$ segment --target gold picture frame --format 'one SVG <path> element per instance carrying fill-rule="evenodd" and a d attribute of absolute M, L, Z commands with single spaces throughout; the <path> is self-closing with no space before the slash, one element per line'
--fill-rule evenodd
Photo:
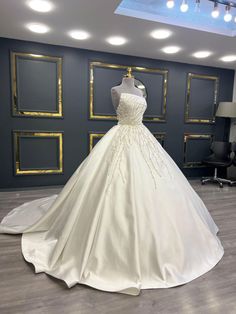
<path fill-rule="evenodd" d="M 166 132 L 152 132 L 152 133 L 158 141 L 160 139 L 162 147 L 164 147 L 165 140 L 166 134 Z"/>
<path fill-rule="evenodd" d="M 199 79 L 212 80 L 215 82 L 214 85 L 214 101 L 213 105 L 214 107 L 213 109 L 215 114 L 218 97 L 219 82 L 219 78 L 220 77 L 201 74 L 192 73 L 188 73 L 187 78 L 187 91 L 185 105 L 185 109 L 184 114 L 186 123 L 201 123 L 214 124 L 215 122 L 215 116 L 211 117 L 213 118 L 205 119 L 194 117 L 190 117 L 189 114 L 191 103 L 190 104 L 191 88 L 191 82 L 193 78 Z"/>
<path fill-rule="evenodd" d="M 97 67 L 107 68 L 114 69 L 122 69 L 126 70 L 127 68 L 131 68 L 132 72 L 135 71 L 150 73 L 157 73 L 163 75 L 163 95 L 162 114 L 159 116 L 155 116 L 143 117 L 143 121 L 156 122 L 166 122 L 166 117 L 167 97 L 168 75 L 168 70 L 156 69 L 143 67 L 133 66 L 122 65 L 114 64 L 99 62 L 92 61 L 91 63 L 90 61 L 90 94 L 89 115 L 89 119 L 117 120 L 116 114 L 112 115 L 105 115 L 95 114 L 94 111 L 94 68 Z"/>
<path fill-rule="evenodd" d="M 62 118 L 63 116 L 62 90 L 62 57 L 49 56 L 45 55 L 40 55 L 29 53 L 15 52 L 11 52 L 11 79 L 12 91 L 11 89 L 12 97 L 12 112 L 13 116 L 24 117 L 40 117 L 47 118 L 45 117 L 54 118 Z M 17 58 L 20 57 L 27 59 L 34 60 L 40 60 L 56 62 L 57 66 L 57 99 L 58 97 L 57 106 L 57 111 L 34 111 L 36 110 L 28 111 L 19 109 L 17 103 L 18 96 L 17 67 Z"/>
<path fill-rule="evenodd" d="M 15 175 L 28 175 L 55 174 L 63 174 L 63 132 L 53 131 L 54 132 L 48 131 L 29 131 L 13 130 L 14 156 L 15 171 Z M 58 168 L 54 169 L 21 169 L 20 147 L 20 138 L 23 137 L 31 137 L 52 138 L 57 138 L 58 140 L 58 154 L 59 152 L 58 161 Z"/>
<path fill-rule="evenodd" d="M 188 133 L 184 133 L 184 140 L 183 157 L 183 168 L 203 168 L 207 167 L 200 162 L 202 161 L 193 161 L 187 162 L 187 141 L 190 139 L 197 139 L 195 140 L 202 139 L 207 139 L 211 141 L 212 143 L 214 135 L 212 134 L 198 134 Z"/>
<path fill-rule="evenodd" d="M 92 133 L 93 132 L 89 133 L 89 153 L 90 153 L 94 146 L 94 139 L 98 138 L 102 138 L 106 133 L 104 132 L 100 132 Z"/>

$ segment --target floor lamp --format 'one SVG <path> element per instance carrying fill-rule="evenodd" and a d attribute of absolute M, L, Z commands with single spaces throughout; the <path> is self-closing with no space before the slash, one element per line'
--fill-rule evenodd
<path fill-rule="evenodd" d="M 236 118 L 236 102 L 220 102 L 216 112 L 216 116 L 218 117 L 231 118 Z M 234 134 L 234 138 L 236 141 L 236 134 Z M 232 125 L 231 128 L 232 130 Z"/>

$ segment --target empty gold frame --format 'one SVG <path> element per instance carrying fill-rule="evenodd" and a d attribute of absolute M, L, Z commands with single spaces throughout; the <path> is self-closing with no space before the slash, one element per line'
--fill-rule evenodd
<path fill-rule="evenodd" d="M 11 52 L 11 73 L 12 95 L 12 110 L 13 116 L 32 117 L 40 117 L 59 118 L 63 117 L 62 92 L 62 58 L 60 57 L 48 56 L 44 55 L 40 55 L 29 53 L 25 53 Z M 56 62 L 57 76 L 56 86 L 57 94 L 57 107 L 56 111 L 49 111 L 27 110 L 21 110 L 18 106 L 18 92 L 17 69 L 17 58 L 19 57 L 24 59 L 33 60 L 39 60 L 49 62 L 47 61 Z"/>
<path fill-rule="evenodd" d="M 100 133 L 90 133 L 89 136 L 89 153 L 90 153 L 94 146 L 94 141 L 96 138 L 100 138 L 99 139 L 103 137 L 105 135 L 104 131 L 102 134 L 102 132 Z"/>
<path fill-rule="evenodd" d="M 167 97 L 167 92 L 168 74 L 168 70 L 156 69 L 148 68 L 144 67 L 132 66 L 114 64 L 110 64 L 101 62 L 90 62 L 90 113 L 89 115 L 90 119 L 117 120 L 116 114 L 112 115 L 107 115 L 95 114 L 94 111 L 94 68 L 97 67 L 115 69 L 122 69 L 127 70 L 127 68 L 131 68 L 133 73 L 133 71 L 135 71 L 149 73 L 155 73 L 159 74 L 163 76 L 163 93 L 162 114 L 159 116 L 151 116 L 145 117 L 145 114 L 142 120 L 146 121 L 161 122 L 165 122 L 166 115 Z"/>
<path fill-rule="evenodd" d="M 36 175 L 45 174 L 62 174 L 63 172 L 63 133 L 61 132 L 39 131 L 41 132 L 27 131 L 19 131 L 13 130 L 14 151 L 15 171 L 15 175 L 33 175 L 38 174 Z M 58 167 L 54 169 L 36 169 L 38 168 L 32 169 L 21 169 L 21 163 L 20 144 L 20 140 L 22 137 L 26 137 L 30 138 L 34 137 L 39 138 L 57 138 L 58 140 Z"/>
<path fill-rule="evenodd" d="M 205 139 L 210 141 L 210 145 L 212 143 L 213 139 L 213 134 L 195 134 L 185 133 L 184 136 L 184 140 L 183 159 L 183 167 L 186 168 L 203 168 L 207 166 L 203 165 L 201 161 L 187 161 L 187 142 L 192 139 L 197 140 Z"/>
<path fill-rule="evenodd" d="M 188 73 L 187 80 L 187 90 L 185 106 L 185 122 L 190 123 L 208 123 L 212 124 L 215 123 L 215 113 L 218 96 L 219 78 L 215 76 L 204 75 L 191 73 Z M 191 85 L 192 79 L 199 79 L 210 80 L 214 81 L 214 93 L 213 108 L 213 112 L 214 112 L 212 117 L 208 119 L 204 119 L 196 117 L 190 117 L 190 109 L 191 105 L 190 101 L 191 93 Z M 201 92 L 200 90 L 199 93 Z"/>
<path fill-rule="evenodd" d="M 160 140 L 161 145 L 164 147 L 165 138 L 166 134 L 165 132 L 152 132 L 152 133 L 158 141 Z"/>

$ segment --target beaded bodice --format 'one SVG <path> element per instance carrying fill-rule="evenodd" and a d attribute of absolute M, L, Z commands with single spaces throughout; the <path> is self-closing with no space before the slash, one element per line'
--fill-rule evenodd
<path fill-rule="evenodd" d="M 106 183 L 106 188 L 108 188 L 114 177 L 114 172 L 118 169 L 124 184 L 126 181 L 121 165 L 123 158 L 124 160 L 127 153 L 132 155 L 132 151 L 141 154 L 149 169 L 155 185 L 156 189 L 159 181 L 162 178 L 173 180 L 173 176 L 169 168 L 165 151 L 155 137 L 142 122 L 144 113 L 147 107 L 146 99 L 137 95 L 126 93 L 122 93 L 120 97 L 120 101 L 116 110 L 118 121 L 118 123 L 111 128 L 107 133 L 107 137 L 111 133 L 115 132 L 112 137 L 112 141 L 106 159 L 109 165 Z M 106 139 L 105 135 L 102 139 Z"/>
<path fill-rule="evenodd" d="M 119 104 L 116 111 L 119 125 L 138 125 L 142 124 L 143 115 L 145 111 L 147 108 L 147 104 L 145 98 L 142 98 L 144 97 L 133 94 L 125 93 L 121 93 L 120 98 Z"/>

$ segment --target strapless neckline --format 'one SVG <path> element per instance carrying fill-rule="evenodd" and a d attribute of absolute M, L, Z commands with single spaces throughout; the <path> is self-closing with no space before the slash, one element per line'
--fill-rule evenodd
<path fill-rule="evenodd" d="M 142 125 L 142 123 L 143 115 L 147 107 L 147 105 L 146 101 L 144 97 L 129 93 L 121 93 L 118 108 L 117 106 L 116 112 L 119 126 L 120 125 L 124 125 L 135 126 Z"/>
<path fill-rule="evenodd" d="M 124 92 L 122 92 L 120 96 L 121 98 L 121 95 L 125 94 L 133 96 L 138 97 L 145 99 L 143 96 L 140 96 L 135 94 Z"/>
<path fill-rule="evenodd" d="M 145 98 L 142 96 L 140 96 L 138 95 L 125 92 L 122 92 L 120 95 L 119 103 L 116 109 L 116 114 L 117 112 L 117 111 L 121 104 L 121 101 L 123 97 L 123 95 L 127 95 L 137 97 L 142 99 L 146 102 Z"/>

